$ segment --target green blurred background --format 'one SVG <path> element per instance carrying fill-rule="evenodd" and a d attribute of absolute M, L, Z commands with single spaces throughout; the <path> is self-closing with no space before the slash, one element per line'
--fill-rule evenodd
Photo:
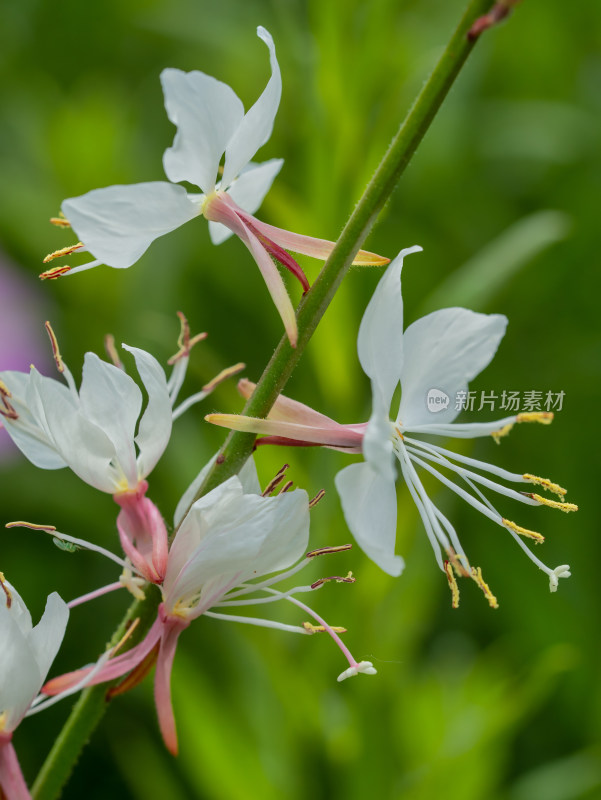
<path fill-rule="evenodd" d="M 181 753 L 176 761 L 165 752 L 157 732 L 150 681 L 115 702 L 80 760 L 64 798 L 149 798 L 235 800 L 246 798 L 447 798 L 451 800 L 570 800 L 601 797 L 600 710 L 598 627 L 600 547 L 596 512 L 599 408 L 598 254 L 601 105 L 601 15 L 596 4 L 527 0 L 507 23 L 483 37 L 366 245 L 391 257 L 402 247 L 421 243 L 425 252 L 408 260 L 403 281 L 407 324 L 431 309 L 454 304 L 508 314 L 510 326 L 495 360 L 471 389 L 565 391 L 564 407 L 551 427 L 520 426 L 498 447 L 490 440 L 459 444 L 464 451 L 518 472 L 531 471 L 562 483 L 581 508 L 577 516 L 498 503 L 508 516 L 545 533 L 547 540 L 536 552 L 549 566 L 569 562 L 574 575 L 551 596 L 546 579 L 507 536 L 433 482 L 430 495 L 453 520 L 472 562 L 480 565 L 501 606 L 491 611 L 474 585 L 463 582 L 461 607 L 454 611 L 408 491 L 400 489 L 398 547 L 408 566 L 399 580 L 380 573 L 357 549 L 315 567 L 314 576 L 354 570 L 355 586 L 328 584 L 313 601 L 331 623 L 347 625 L 346 640 L 357 657 L 373 660 L 379 676 L 335 683 L 345 662 L 327 637 L 300 637 L 202 619 L 183 635 L 174 666 L 173 690 Z M 186 387 L 191 394 L 227 363 L 246 361 L 248 378 L 257 379 L 282 330 L 254 262 L 238 239 L 213 248 L 201 219 L 156 242 L 138 264 L 124 271 L 105 268 L 39 286 L 42 255 L 71 242 L 73 234 L 49 226 L 63 199 L 103 185 L 164 179 L 160 157 L 175 133 L 164 112 L 158 76 L 162 68 L 200 69 L 232 85 L 248 108 L 266 84 L 269 58 L 254 29 L 262 23 L 274 36 L 285 87 L 273 135 L 257 158 L 285 157 L 285 166 L 259 213 L 261 220 L 334 240 L 463 9 L 463 0 L 247 0 L 109 0 L 105 2 L 2 0 L 0 29 L 0 247 L 34 294 L 21 316 L 45 349 L 43 320 L 52 319 L 66 362 L 78 376 L 85 350 L 102 353 L 103 334 L 151 350 L 163 363 L 175 350 L 178 308 L 211 337 L 195 350 Z M 356 359 L 356 330 L 379 273 L 355 270 L 349 274 L 286 391 L 345 423 L 369 416 L 369 387 Z M 1 462 L 2 522 L 26 518 L 116 548 L 114 503 L 66 471 L 41 474 L 17 454 Z M 112 567 L 91 553 L 67 554 L 28 531 L 3 532 L 0 567 L 20 590 L 37 619 L 51 590 L 69 599 L 114 579 Z M 169 519 L 184 488 L 224 438 L 201 420 L 210 410 L 238 411 L 242 404 L 231 381 L 177 423 L 170 448 L 151 477 L 150 495 Z M 256 460 L 264 482 L 287 460 L 292 478 L 312 494 L 325 487 L 328 497 L 313 511 L 312 544 L 318 546 L 349 541 L 332 478 L 349 460 L 332 451 L 261 449 Z M 129 601 L 116 594 L 74 611 L 55 672 L 94 660 Z M 26 777 L 32 780 L 68 712 L 69 701 L 24 722 L 14 737 Z M 302 621 L 292 607 L 276 611 L 285 621 Z M 3 332 L 4 344 L 15 342 L 15 327 Z M 306 260 L 310 280 L 320 266 Z"/>

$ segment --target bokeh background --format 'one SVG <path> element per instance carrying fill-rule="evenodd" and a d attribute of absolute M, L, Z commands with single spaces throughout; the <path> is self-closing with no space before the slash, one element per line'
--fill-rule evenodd
<path fill-rule="evenodd" d="M 546 579 L 503 532 L 434 483 L 427 483 L 432 497 L 453 520 L 473 563 L 480 564 L 501 605 L 491 611 L 474 584 L 464 585 L 460 610 L 454 610 L 408 491 L 400 488 L 398 548 L 408 564 L 401 579 L 386 577 L 356 549 L 314 569 L 356 574 L 354 586 L 330 584 L 315 596 L 313 605 L 333 623 L 349 627 L 346 639 L 357 657 L 374 661 L 379 676 L 335 683 L 345 664 L 327 637 L 300 637 L 202 619 L 183 634 L 175 663 L 172 687 L 182 753 L 176 761 L 165 752 L 157 732 L 150 680 L 113 704 L 78 764 L 64 797 L 235 800 L 250 798 L 447 798 L 451 800 L 577 800 L 601 796 L 600 692 L 598 630 L 600 544 L 598 517 L 599 324 L 599 204 L 601 109 L 601 15 L 595 4 L 529 1 L 480 42 L 368 241 L 368 248 L 393 256 L 402 247 L 421 243 L 425 252 L 408 260 L 403 280 L 407 324 L 431 309 L 456 304 L 509 315 L 510 325 L 497 357 L 471 388 L 492 391 L 565 391 L 564 405 L 551 427 L 519 426 L 498 448 L 492 440 L 459 443 L 462 450 L 515 471 L 541 474 L 565 485 L 581 508 L 576 516 L 498 503 L 508 516 L 547 535 L 537 554 L 551 566 L 570 562 L 573 575 L 551 596 Z M 0 5 L 0 260 L 0 369 L 37 365 L 51 374 L 43 321 L 51 318 L 67 363 L 78 376 L 86 349 L 102 353 L 103 334 L 152 351 L 163 363 L 175 350 L 178 309 L 211 337 L 194 352 L 186 389 L 193 392 L 225 365 L 241 360 L 256 380 L 282 331 L 255 264 L 238 239 L 214 248 L 201 219 L 161 239 L 128 271 L 105 267 L 40 286 L 41 257 L 74 239 L 48 224 L 63 199 L 103 185 L 164 179 L 160 157 L 175 133 L 164 112 L 158 74 L 166 66 L 205 71 L 232 85 L 248 108 L 266 84 L 269 58 L 254 29 L 264 24 L 274 36 L 285 86 L 273 136 L 257 158 L 285 157 L 285 166 L 260 211 L 262 220 L 334 240 L 462 11 L 463 0 L 220 0 L 110 0 L 103 2 L 4 0 Z M 356 335 L 362 312 L 378 279 L 377 270 L 349 274 L 286 391 L 343 422 L 362 421 L 369 415 L 368 384 L 356 361 Z M 3 445 L 0 473 L 2 522 L 26 518 L 116 548 L 115 504 L 67 471 L 41 473 Z M 57 589 L 67 600 L 115 578 L 111 565 L 90 553 L 66 554 L 28 530 L 2 532 L 0 566 L 39 618 L 48 592 Z M 177 422 L 171 446 L 151 477 L 151 495 L 169 520 L 183 490 L 224 438 L 202 421 L 208 411 L 241 409 L 233 381 Z M 349 458 L 331 451 L 262 449 L 256 459 L 264 482 L 287 460 L 292 478 L 312 494 L 323 487 L 328 494 L 313 513 L 313 546 L 349 541 L 332 479 Z M 129 601 L 116 594 L 74 611 L 55 672 L 94 660 Z M 32 781 L 68 712 L 69 701 L 23 723 L 14 737 L 26 776 Z M 292 606 L 276 612 L 287 621 L 301 621 Z M 320 265 L 305 261 L 311 280 Z"/>

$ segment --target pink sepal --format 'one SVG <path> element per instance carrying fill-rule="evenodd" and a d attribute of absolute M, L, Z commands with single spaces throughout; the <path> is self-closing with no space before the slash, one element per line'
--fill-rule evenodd
<path fill-rule="evenodd" d="M 154 691 L 156 708 L 161 732 L 167 749 L 176 757 L 178 751 L 178 743 L 171 697 L 171 675 L 174 657 L 178 639 L 181 633 L 189 624 L 189 620 L 177 617 L 166 615 L 163 604 L 159 608 L 159 616 L 163 622 L 163 631 L 156 666 Z"/>
<path fill-rule="evenodd" d="M 8 800 L 31 800 L 31 796 L 23 776 L 12 741 L 12 733 L 0 733 L 0 788 L 2 797 Z"/>
<path fill-rule="evenodd" d="M 117 524 L 122 548 L 134 567 L 144 578 L 153 583 L 161 584 L 166 572 L 168 553 L 168 533 L 163 519 L 158 509 L 152 501 L 145 497 L 148 486 L 147 481 L 141 480 L 135 492 L 118 493 L 113 496 L 115 501 L 121 508 L 117 520 Z"/>

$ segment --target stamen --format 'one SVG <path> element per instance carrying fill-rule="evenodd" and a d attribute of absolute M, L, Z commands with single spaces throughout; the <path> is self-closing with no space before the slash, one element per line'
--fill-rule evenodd
<path fill-rule="evenodd" d="M 325 626 L 321 625 L 313 625 L 307 621 L 302 623 L 304 629 L 310 634 L 321 632 L 328 632 L 328 630 Z M 343 627 L 335 626 L 329 626 L 329 630 L 331 630 L 337 633 L 346 633 L 347 629 Z"/>
<path fill-rule="evenodd" d="M 8 398 L 12 397 L 12 394 L 4 382 L 0 380 L 0 399 L 4 408 L 0 408 L 0 414 L 6 418 L 15 420 L 19 418 L 18 414 L 13 406 L 9 401 Z"/>
<path fill-rule="evenodd" d="M 455 573 L 458 577 L 470 577 L 471 573 L 466 568 L 462 562 L 462 558 L 469 566 L 467 559 L 464 554 L 460 556 L 450 547 L 445 549 L 448 556 L 448 561 L 444 564 L 449 563 L 453 566 Z"/>
<path fill-rule="evenodd" d="M 48 263 L 56 258 L 70 255 L 77 250 L 84 246 L 82 242 L 79 242 L 74 245 L 67 246 L 49 254 L 43 259 L 43 263 Z"/>
<path fill-rule="evenodd" d="M 219 384 L 232 377 L 238 374 L 246 368 L 246 364 L 241 362 L 224 369 L 210 381 L 202 387 L 203 393 L 208 394 L 212 392 Z"/>
<path fill-rule="evenodd" d="M 488 584 L 484 581 L 480 567 L 474 568 L 472 566 L 471 576 L 483 592 L 488 602 L 490 607 L 495 609 L 499 607 L 497 599 L 492 593 Z"/>
<path fill-rule="evenodd" d="M 503 525 L 517 533 L 523 536 L 533 539 L 536 543 L 540 543 L 544 542 L 544 537 L 540 533 L 524 528 L 509 520 L 504 518 L 501 520 Z"/>
<path fill-rule="evenodd" d="M 309 501 L 309 509 L 310 509 L 314 508 L 325 495 L 325 491 L 326 490 L 322 489 Z"/>
<path fill-rule="evenodd" d="M 10 609 L 12 605 L 12 595 L 6 584 L 5 579 L 4 573 L 0 572 L 0 585 L 6 596 L 6 607 Z"/>
<path fill-rule="evenodd" d="M 112 657 L 122 648 L 126 641 L 130 638 L 134 631 L 138 626 L 140 622 L 140 618 L 138 617 L 133 620 L 131 624 L 123 636 L 117 644 L 111 649 L 110 657 Z"/>
<path fill-rule="evenodd" d="M 524 479 L 529 482 L 538 485 L 562 498 L 568 491 L 557 484 L 552 482 L 548 479 L 545 479 L 528 473 L 523 475 Z"/>
<path fill-rule="evenodd" d="M 395 425 L 394 430 L 395 428 L 395 431 L 401 440 L 404 440 L 404 436 L 401 431 L 399 425 Z"/>
<path fill-rule="evenodd" d="M 24 527 L 29 529 L 34 530 L 51 533 L 57 530 L 55 526 L 49 525 L 36 524 L 23 521 L 13 521 L 5 524 L 5 528 L 11 528 Z"/>
<path fill-rule="evenodd" d="M 308 552 L 305 557 L 309 559 L 325 554 L 336 553 L 346 551 L 352 549 L 352 544 L 344 544 L 346 545 L 333 546 L 320 548 L 312 551 Z"/>
<path fill-rule="evenodd" d="M 145 594 L 142 588 L 146 583 L 146 582 L 143 578 L 133 575 L 131 569 L 126 568 L 120 576 L 119 579 L 119 584 L 124 588 L 129 591 L 136 600 L 145 600 Z"/>
<path fill-rule="evenodd" d="M 49 220 L 51 224 L 61 228 L 69 228 L 71 227 L 70 223 L 64 216 L 61 211 L 58 217 L 51 217 Z"/>
<path fill-rule="evenodd" d="M 546 498 L 537 494 L 525 493 L 524 494 L 539 503 L 565 512 L 578 511 L 578 506 L 572 503 L 562 502 L 557 501 Z"/>
<path fill-rule="evenodd" d="M 105 350 L 111 361 L 117 368 L 123 369 L 123 365 L 119 357 L 118 352 L 115 345 L 115 337 L 111 334 L 106 334 L 104 338 L 104 344 Z"/>
<path fill-rule="evenodd" d="M 289 464 L 284 464 L 276 474 L 273 479 L 269 482 L 265 489 L 262 493 L 262 497 L 266 497 L 270 495 L 284 479 L 286 470 L 289 468 Z"/>
<path fill-rule="evenodd" d="M 154 647 L 139 664 L 137 664 L 129 674 L 118 684 L 107 691 L 106 698 L 107 701 L 138 686 L 150 671 L 156 662 L 158 656 L 160 645 L 159 641 Z"/>
<path fill-rule="evenodd" d="M 335 576 L 321 578 L 311 584 L 311 588 L 315 589 L 323 585 L 328 582 L 334 581 L 338 583 L 353 583 L 357 580 L 352 576 L 352 572 L 350 570 L 345 577 Z"/>
<path fill-rule="evenodd" d="M 54 267 L 38 275 L 41 280 L 53 280 L 71 271 L 72 267 L 66 265 Z"/>
<path fill-rule="evenodd" d="M 59 349 L 58 341 L 49 321 L 45 321 L 45 328 L 50 339 L 53 355 L 58 372 L 62 374 L 65 368 Z"/>
<path fill-rule="evenodd" d="M 285 493 L 293 487 L 294 483 L 292 480 L 287 481 L 277 494 L 279 495 L 283 494 Z"/>
<path fill-rule="evenodd" d="M 200 333 L 191 338 L 189 323 L 184 313 L 178 310 L 177 315 L 180 321 L 181 328 L 177 343 L 179 351 L 167 361 L 168 365 L 172 365 L 181 359 L 188 356 L 192 347 L 200 341 L 206 339 L 208 335 L 206 332 Z"/>
<path fill-rule="evenodd" d="M 518 413 L 516 420 L 517 423 L 527 422 L 537 422 L 542 424 L 549 425 L 552 423 L 554 416 L 553 412 L 524 412 L 522 413 Z"/>
<path fill-rule="evenodd" d="M 446 560 L 444 563 L 444 568 L 451 591 L 452 597 L 452 608 L 459 608 L 459 590 L 451 562 Z"/>
<path fill-rule="evenodd" d="M 494 431 L 490 434 L 496 443 L 499 444 L 501 439 L 509 434 L 513 427 L 515 423 L 512 422 L 505 425 L 496 431 Z"/>

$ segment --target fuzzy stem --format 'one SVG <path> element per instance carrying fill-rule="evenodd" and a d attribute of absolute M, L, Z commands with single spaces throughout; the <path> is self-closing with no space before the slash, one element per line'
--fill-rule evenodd
<path fill-rule="evenodd" d="M 397 133 L 342 232 L 335 247 L 310 290 L 300 302 L 297 313 L 299 337 L 296 348 L 291 347 L 286 336 L 282 338 L 243 412 L 247 416 L 265 418 L 281 392 L 356 255 L 434 118 L 476 42 L 466 37 L 473 23 L 490 8 L 491 0 L 470 0 L 467 9 L 438 62 Z M 55 800 L 68 778 L 81 751 L 106 709 L 106 685 L 90 687 L 82 693 L 36 780 L 32 792 L 34 800 Z M 197 499 L 239 471 L 251 453 L 255 438 L 253 434 L 234 432 L 229 435 L 221 452 L 196 496 Z M 152 591 L 145 600 L 134 603 L 127 617 L 142 616 L 144 621 L 128 643 L 129 648 L 137 643 L 150 627 L 158 608 L 158 593 Z M 123 622 L 119 630 L 122 635 L 125 626 Z"/>

